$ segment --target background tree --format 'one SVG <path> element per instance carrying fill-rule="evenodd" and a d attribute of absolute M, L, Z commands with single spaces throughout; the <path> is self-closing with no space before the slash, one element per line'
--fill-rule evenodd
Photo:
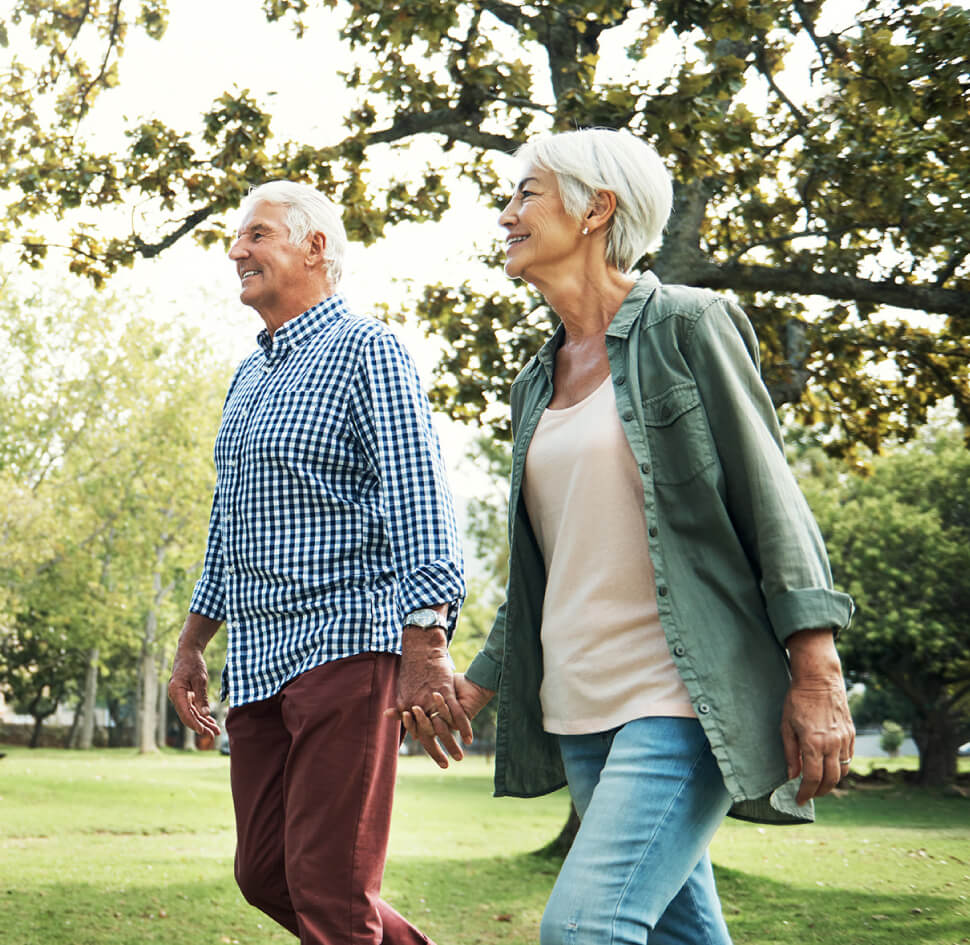
<path fill-rule="evenodd" d="M 325 188 L 345 207 L 350 236 L 368 243 L 397 221 L 440 219 L 457 175 L 477 182 L 486 200 L 498 203 L 509 187 L 494 160 L 540 130 L 590 125 L 627 128 L 655 144 L 676 176 L 676 213 L 651 264 L 662 278 L 734 292 L 759 328 L 772 395 L 807 423 L 828 425 L 833 453 L 860 442 L 876 450 L 886 436 L 909 436 L 935 401 L 952 396 L 965 422 L 970 420 L 970 273 L 964 216 L 970 184 L 970 11 L 956 3 L 817 0 L 532 0 L 422 0 L 400 5 L 371 0 L 263 0 L 266 18 L 291 24 L 295 41 L 312 42 L 322 13 L 339 12 L 352 61 L 345 79 L 359 95 L 341 133 L 324 140 L 278 141 L 272 137 L 273 109 L 259 91 L 225 92 L 192 128 L 170 128 L 154 116 L 134 120 L 126 127 L 127 147 L 103 152 L 85 132 L 100 95 L 118 83 L 118 66 L 132 29 L 162 39 L 168 9 L 155 0 L 76 3 L 14 0 L 4 31 L 17 50 L 5 73 L 0 121 L 0 193 L 6 194 L 7 239 L 18 239 L 25 259 L 38 263 L 56 237 L 18 232 L 25 220 L 55 219 L 67 229 L 72 269 L 100 282 L 119 266 L 157 255 L 190 232 L 204 245 L 224 238 L 223 216 L 254 181 L 281 176 L 305 179 Z M 436 402 L 455 417 L 491 421 L 502 430 L 508 384 L 552 319 L 532 297 L 506 287 L 483 294 L 468 284 L 429 288 L 419 308 L 427 329 L 446 339 L 435 391 Z M 426 141 L 427 167 L 416 177 L 386 173 L 389 154 Z M 627 57 L 618 70 L 601 53 L 622 44 Z M 933 321 L 906 314 L 934 312 Z"/>
<path fill-rule="evenodd" d="M 0 559 L 0 622 L 6 642 L 0 680 L 18 705 L 31 701 L 48 716 L 66 695 L 83 698 L 85 722 L 92 718 L 100 669 L 113 664 L 115 686 L 128 677 L 117 658 L 140 648 L 139 700 L 143 750 L 155 749 L 159 657 L 167 635 L 171 636 L 201 560 L 213 478 L 211 447 L 228 372 L 196 334 L 182 325 L 162 325 L 141 313 L 150 302 L 36 289 L 22 294 L 7 286 L 0 296 L 0 413 L 6 421 L 0 444 Z M 27 685 L 45 693 L 40 701 L 27 698 Z"/>
<path fill-rule="evenodd" d="M 859 608 L 849 628 L 840 636 L 840 648 L 849 680 L 869 683 L 873 678 L 908 703 L 912 734 L 920 756 L 919 781 L 936 786 L 955 776 L 958 746 L 970 736 L 970 623 L 966 618 L 970 605 L 970 501 L 966 487 L 970 477 L 970 455 L 964 446 L 961 430 L 944 431 L 931 430 L 907 445 L 872 460 L 870 474 L 863 476 L 818 461 L 815 476 L 802 480 L 826 538 L 836 581 L 853 595 Z"/>

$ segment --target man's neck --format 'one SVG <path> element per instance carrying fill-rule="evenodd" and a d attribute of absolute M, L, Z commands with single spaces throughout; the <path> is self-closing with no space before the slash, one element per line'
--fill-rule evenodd
<path fill-rule="evenodd" d="M 312 295 L 304 296 L 301 300 L 270 311 L 257 310 L 264 323 L 269 334 L 272 338 L 276 331 L 289 321 L 301 315 L 316 305 L 333 295 L 336 290 L 335 286 L 329 281 L 319 292 Z"/>

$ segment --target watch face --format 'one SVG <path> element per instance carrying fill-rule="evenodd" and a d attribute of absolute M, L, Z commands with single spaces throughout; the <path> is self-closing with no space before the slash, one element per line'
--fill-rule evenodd
<path fill-rule="evenodd" d="M 430 609 L 419 609 L 408 614 L 405 620 L 405 625 L 412 625 L 424 628 L 428 628 L 436 626 L 441 626 L 440 618 L 436 612 Z"/>

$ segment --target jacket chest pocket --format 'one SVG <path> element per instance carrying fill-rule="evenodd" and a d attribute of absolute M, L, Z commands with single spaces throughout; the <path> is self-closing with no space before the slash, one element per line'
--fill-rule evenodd
<path fill-rule="evenodd" d="M 650 449 L 654 480 L 658 484 L 678 485 L 690 481 L 717 460 L 708 423 L 697 389 L 693 384 L 680 384 L 643 401 L 643 418 Z"/>

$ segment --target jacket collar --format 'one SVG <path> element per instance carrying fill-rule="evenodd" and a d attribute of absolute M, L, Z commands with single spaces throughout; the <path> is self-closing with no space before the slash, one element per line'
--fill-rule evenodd
<path fill-rule="evenodd" d="M 618 309 L 606 331 L 606 335 L 610 337 L 627 338 L 635 320 L 660 284 L 659 279 L 650 271 L 646 271 L 638 279 Z M 564 326 L 560 323 L 553 334 L 543 345 L 537 353 L 536 360 L 542 367 L 550 381 L 553 375 L 556 353 L 563 342 L 565 333 Z"/>
<path fill-rule="evenodd" d="M 609 337 L 627 338 L 634 322 L 654 292 L 660 285 L 659 279 L 650 271 L 645 271 L 638 279 L 624 300 L 610 324 L 606 333 Z"/>

